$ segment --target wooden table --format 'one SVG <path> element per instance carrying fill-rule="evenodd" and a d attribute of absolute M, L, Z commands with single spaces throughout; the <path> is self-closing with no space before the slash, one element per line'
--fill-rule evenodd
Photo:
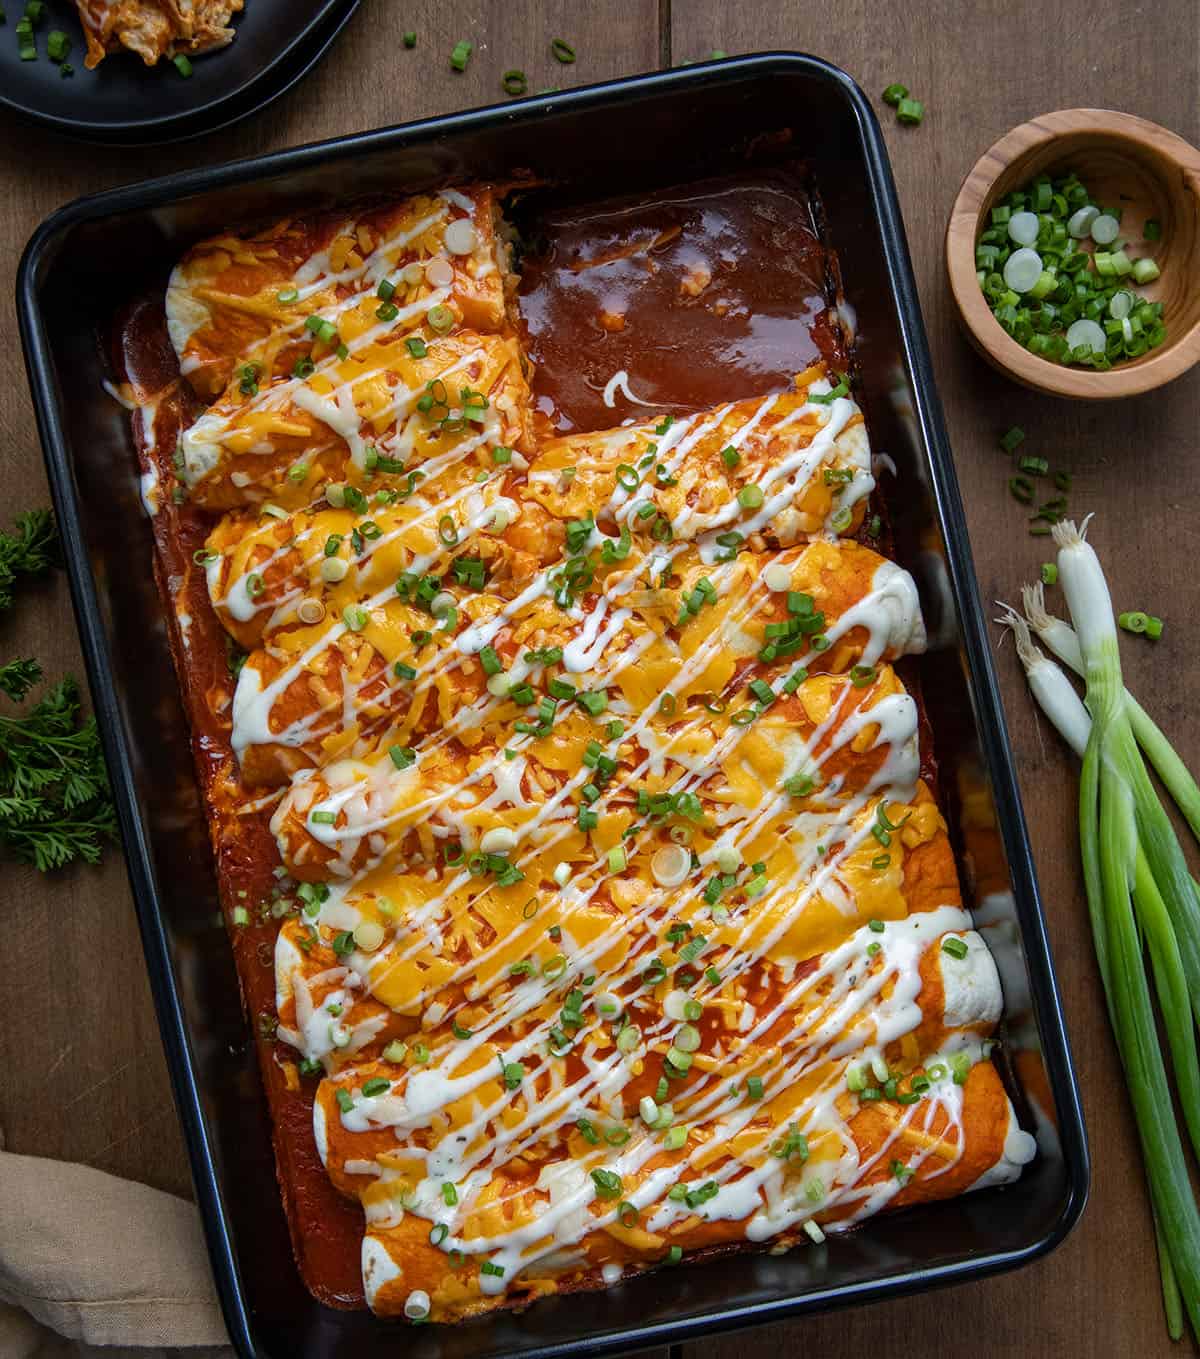
<path fill-rule="evenodd" d="M 0 121 L 0 320 L 9 341 L 0 348 L 0 500 L 4 517 L 48 499 L 9 298 L 21 246 L 47 212 L 80 194 L 148 176 L 495 100 L 502 70 L 523 66 L 533 88 L 583 83 L 726 52 L 787 48 L 814 52 L 846 67 L 873 97 L 889 82 L 902 79 L 927 105 L 924 125 L 905 130 L 883 111 L 985 599 L 1010 596 L 1046 555 L 1006 492 L 1007 464 L 996 433 L 1017 422 L 1030 433 L 1028 447 L 1072 471 L 1074 508 L 1100 511 L 1094 530 L 1121 607 L 1153 606 L 1168 622 L 1159 646 L 1131 641 L 1125 650 L 1128 681 L 1195 767 L 1200 767 L 1200 726 L 1187 720 L 1200 643 L 1190 637 L 1199 524 L 1189 514 L 1200 486 L 1200 371 L 1153 395 L 1114 406 L 1068 404 L 1020 391 L 984 367 L 959 336 L 942 271 L 941 236 L 954 191 L 979 153 L 1012 125 L 1052 108 L 1113 104 L 1200 141 L 1200 9 L 1193 0 L 1162 0 L 1154 9 L 1050 3 L 962 4 L 957 0 L 884 5 L 855 0 L 821 6 L 790 0 L 732 6 L 717 0 L 508 0 L 503 4 L 369 0 L 324 65 L 298 90 L 255 121 L 188 145 L 130 152 L 71 146 L 15 123 Z M 898 1339 L 906 1355 L 1165 1355 L 1156 1265 L 1129 1116 L 1100 999 L 1076 861 L 1073 763 L 1033 709 L 1010 653 L 1000 658 L 1006 703 L 1085 1100 L 1095 1166 L 1091 1203 L 1080 1228 L 1053 1257 L 1019 1273 L 942 1293 L 739 1335 L 703 1346 L 704 1355 L 762 1354 L 787 1346 L 834 1354 L 871 1352 Z M 8 1021 L 0 1026 L 0 1122 L 11 1150 L 79 1160 L 185 1194 L 189 1186 L 121 858 L 114 850 L 102 866 L 51 877 L 6 867 L 0 957 Z M 3 655 L 36 654 L 51 675 L 81 669 L 65 582 L 27 589 L 17 610 L 0 621 Z M 464 36 L 476 44 L 469 71 L 456 76 L 447 65 L 450 48 Z M 579 50 L 575 66 L 560 66 L 548 52 L 552 36 L 566 36 Z M 403 51 L 398 35 L 410 27 L 420 34 L 416 52 Z"/>

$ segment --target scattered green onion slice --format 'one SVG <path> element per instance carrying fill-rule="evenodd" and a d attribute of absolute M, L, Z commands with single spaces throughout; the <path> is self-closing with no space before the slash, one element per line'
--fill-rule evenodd
<path fill-rule="evenodd" d="M 1156 639 L 1161 635 L 1163 625 L 1161 620 L 1142 611 L 1128 611 L 1121 613 L 1118 617 L 1118 624 L 1125 631 L 1136 634 L 1144 634 Z"/>

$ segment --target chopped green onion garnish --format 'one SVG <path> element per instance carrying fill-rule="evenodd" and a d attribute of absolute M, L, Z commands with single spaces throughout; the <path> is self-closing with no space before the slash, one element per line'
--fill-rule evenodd
<path fill-rule="evenodd" d="M 1161 636 L 1163 625 L 1160 619 L 1141 611 L 1130 611 L 1122 613 L 1118 616 L 1118 624 L 1123 630 L 1137 634 L 1144 634 L 1156 640 Z"/>
<path fill-rule="evenodd" d="M 604 1199 L 620 1199 L 623 1191 L 623 1183 L 620 1175 L 604 1169 L 596 1169 L 591 1171 L 591 1177 L 595 1187 L 597 1197 Z"/>

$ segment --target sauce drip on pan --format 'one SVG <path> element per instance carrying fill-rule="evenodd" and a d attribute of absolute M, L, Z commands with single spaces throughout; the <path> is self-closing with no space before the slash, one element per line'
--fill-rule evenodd
<path fill-rule="evenodd" d="M 645 412 L 628 394 L 651 406 L 680 413 L 789 387 L 793 374 L 821 358 L 836 366 L 841 358 L 840 335 L 826 304 L 826 252 L 818 238 L 808 197 L 797 180 L 724 181 L 601 205 L 553 211 L 539 221 L 541 231 L 523 260 L 519 304 L 526 348 L 536 366 L 533 386 L 538 407 L 559 432 L 607 427 Z M 604 394 L 615 374 L 628 374 L 615 391 Z"/>

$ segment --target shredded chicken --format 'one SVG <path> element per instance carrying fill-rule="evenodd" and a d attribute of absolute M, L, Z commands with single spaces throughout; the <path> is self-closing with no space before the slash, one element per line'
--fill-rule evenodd
<path fill-rule="evenodd" d="M 85 64 L 89 69 L 96 67 L 107 54 L 126 48 L 138 54 L 146 65 L 154 66 L 162 56 L 195 55 L 228 45 L 236 34 L 228 23 L 233 14 L 242 10 L 245 0 L 76 0 L 88 48 Z"/>

